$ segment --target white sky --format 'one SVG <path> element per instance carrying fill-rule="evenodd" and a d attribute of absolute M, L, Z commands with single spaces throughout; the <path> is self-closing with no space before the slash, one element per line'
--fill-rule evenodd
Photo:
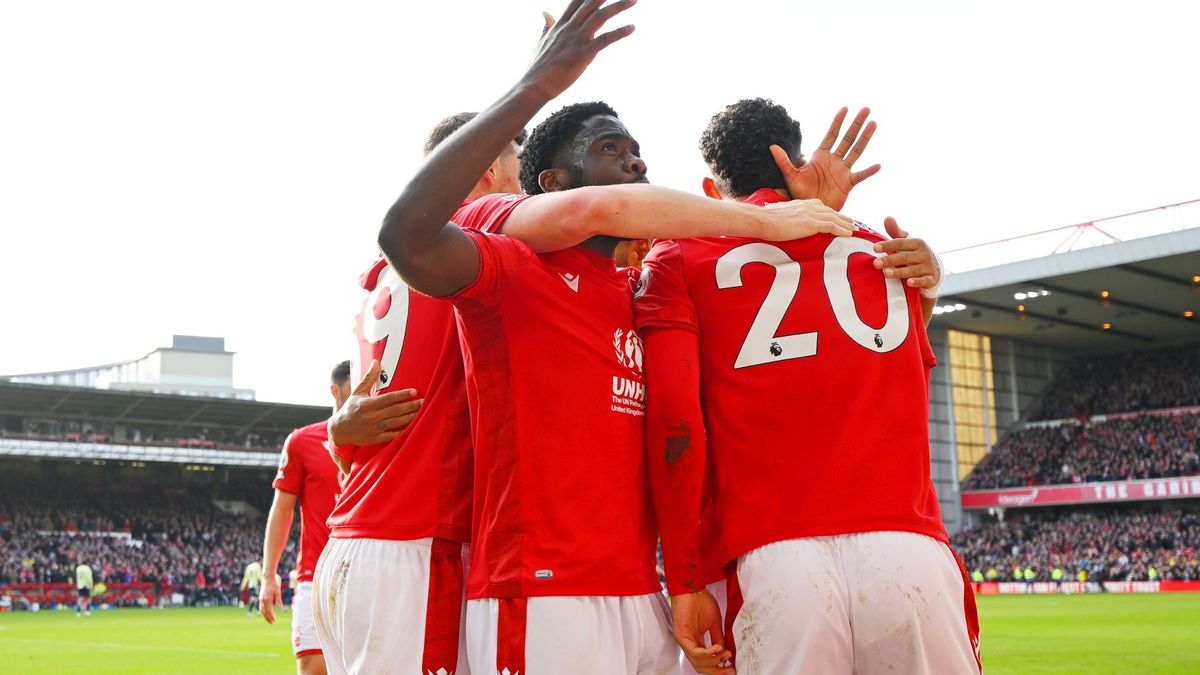
<path fill-rule="evenodd" d="M 350 320 L 361 300 L 355 278 L 372 259 L 378 222 L 418 162 L 426 130 L 447 113 L 484 108 L 523 73 L 540 29 L 540 9 L 560 12 L 566 0 L 323 2 L 242 1 L 152 2 L 4 2 L 0 11 L 0 374 L 67 369 L 137 357 L 168 342 L 172 333 L 224 336 L 236 357 L 235 385 L 257 389 L 259 399 L 325 404 L 328 370 L 351 350 Z M 881 127 L 862 161 L 885 167 L 852 196 L 845 213 L 875 224 L 888 214 L 942 250 L 1200 197 L 1196 32 L 1200 6 L 1182 1 L 1097 2 L 1051 1 L 968 2 L 643 0 L 625 15 L 638 31 L 602 54 L 576 86 L 544 110 L 539 119 L 569 101 L 604 99 L 614 106 L 639 140 L 654 183 L 697 192 L 704 172 L 696 141 L 712 113 L 742 97 L 768 96 L 785 105 L 802 124 L 805 153 L 814 149 L 837 107 L 870 105 Z"/>

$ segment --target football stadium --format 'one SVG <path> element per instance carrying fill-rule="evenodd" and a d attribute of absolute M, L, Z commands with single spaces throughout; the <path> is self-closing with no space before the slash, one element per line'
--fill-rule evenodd
<path fill-rule="evenodd" d="M 1194 203 L 1154 211 L 1158 224 L 1133 216 L 1042 234 L 1020 246 L 1005 241 L 1012 263 L 948 273 L 929 333 L 938 361 L 930 387 L 931 467 L 947 529 L 975 584 L 985 667 L 992 673 L 1193 673 L 1200 667 L 1200 319 L 1200 208 Z M 71 371 L 12 375 L 0 383 L 0 481 L 0 634 L 6 672 L 35 673 L 287 673 L 293 668 L 286 620 L 269 625 L 244 610 L 243 569 L 261 554 L 263 529 L 283 440 L 292 430 L 328 418 L 329 408 L 261 402 L 232 385 L 233 356 L 219 338 L 176 336 L 172 344 L 130 361 Z M 76 619 L 75 565 L 84 560 L 96 570 L 90 617 Z M 944 255 L 947 268 L 994 256 L 990 244 Z M 1068 240 L 1086 230 L 1154 232 L 1124 241 L 1108 235 L 1079 244 Z M 1079 247 L 1023 260 L 1020 252 L 1042 249 L 1047 240 Z M 294 531 L 278 569 L 293 570 L 298 541 Z"/>
<path fill-rule="evenodd" d="M 966 8 L 960 3 L 685 3 L 567 0 L 541 14 L 522 3 L 381 3 L 329 8 L 265 3 L 182 9 L 161 3 L 76 3 L 67 12 L 13 5 L 0 51 L 12 69 L 16 123 L 4 125 L 0 353 L 0 674 L 580 675 L 1200 674 L 1200 200 L 1194 192 L 1195 104 L 1169 65 L 1188 61 L 1196 9 L 1150 2 L 1112 14 L 1085 3 Z M 829 100 L 863 96 L 882 106 L 838 109 L 822 138 Z M 1112 150 L 1114 126 L 1159 141 Z M 879 118 L 896 124 L 872 144 Z"/>

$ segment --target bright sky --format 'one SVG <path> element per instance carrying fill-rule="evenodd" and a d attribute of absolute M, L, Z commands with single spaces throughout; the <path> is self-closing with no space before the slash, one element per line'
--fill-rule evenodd
<path fill-rule="evenodd" d="M 199 2 L 65 1 L 0 4 L 0 277 L 0 374 L 75 368 L 138 357 L 180 334 L 223 336 L 237 353 L 234 382 L 266 400 L 325 404 L 328 371 L 351 350 L 350 320 L 361 298 L 355 279 L 372 258 L 378 222 L 417 164 L 426 130 L 447 113 L 484 108 L 524 72 L 541 27 L 540 10 L 562 11 L 566 0 L 317 3 L 258 0 Z M 538 116 L 573 101 L 603 99 L 615 107 L 641 143 L 653 183 L 698 192 L 704 172 L 696 141 L 712 113 L 743 97 L 771 96 L 802 122 L 805 153 L 815 148 L 837 107 L 869 105 L 881 126 L 862 163 L 881 162 L 884 170 L 854 193 L 844 212 L 873 224 L 889 214 L 942 250 L 1200 197 L 1200 113 L 1194 77 L 1200 5 L 1175 1 L 1106 2 L 1013 0 L 1008 2 L 824 0 L 643 0 L 625 15 L 638 32 L 603 53 L 576 86 Z"/>

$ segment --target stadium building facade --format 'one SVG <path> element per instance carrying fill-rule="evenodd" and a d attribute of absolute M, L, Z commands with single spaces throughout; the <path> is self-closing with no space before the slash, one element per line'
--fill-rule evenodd
<path fill-rule="evenodd" d="M 1104 229 L 1144 225 L 1148 216 L 1157 218 L 1159 234 L 1148 234 L 1152 227 L 1131 231 L 1124 242 L 1105 232 L 1100 244 L 1042 256 L 1013 254 L 1022 242 L 1013 240 L 967 249 L 944 256 L 949 269 L 929 333 L 939 365 L 932 373 L 930 424 L 932 472 L 949 532 L 980 524 L 985 515 L 1003 515 L 1003 509 L 1070 503 L 1084 504 L 1180 497 L 1200 497 L 1200 476 L 1157 483 L 1072 484 L 1077 490 L 1068 497 L 1055 497 L 1056 492 L 1035 482 L 1001 491 L 964 489 L 964 480 L 987 455 L 1010 434 L 1033 425 L 1090 424 L 1132 411 L 1098 410 L 1082 419 L 1046 420 L 1034 414 L 1049 385 L 1079 357 L 1098 357 L 1116 362 L 1143 351 L 1200 345 L 1200 227 L 1200 202 L 1191 202 L 1132 215 L 1131 222 L 1114 221 Z M 1100 230 L 1095 222 L 1054 231 L 1056 237 L 1077 245 L 1081 236 Z M 1000 255 L 1011 259 L 999 264 L 956 273 L 955 266 L 996 260 Z M 1186 414 L 1198 411 L 1166 410 L 1156 414 Z"/>
<path fill-rule="evenodd" d="M 156 349 L 137 359 L 79 369 L 5 376 L 0 379 L 21 383 L 57 385 L 127 391 L 254 400 L 255 392 L 249 389 L 240 389 L 233 386 L 233 352 L 225 351 L 224 338 L 198 336 L 174 335 L 171 346 Z"/>

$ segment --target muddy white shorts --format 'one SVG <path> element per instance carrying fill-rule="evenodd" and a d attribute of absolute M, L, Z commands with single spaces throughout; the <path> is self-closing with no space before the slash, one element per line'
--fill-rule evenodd
<path fill-rule="evenodd" d="M 882 531 L 838 536 L 795 539 L 772 543 L 741 556 L 730 579 L 726 636 L 735 652 L 735 666 L 739 675 L 819 673 L 826 675 L 865 675 L 978 674 L 982 670 L 978 657 L 978 624 L 973 591 L 960 561 L 945 543 L 920 534 Z"/>
<path fill-rule="evenodd" d="M 464 587 L 469 551 L 460 543 L 436 539 L 409 540 L 351 539 L 331 537 L 316 567 L 313 584 L 313 615 L 329 675 L 386 675 L 469 674 L 463 637 Z"/>
<path fill-rule="evenodd" d="M 679 673 L 679 654 L 671 633 L 669 609 L 661 592 L 638 596 L 555 596 L 526 598 L 469 600 L 467 604 L 467 646 L 472 672 L 477 674 L 526 675 L 672 675 Z"/>
<path fill-rule="evenodd" d="M 296 585 L 292 598 L 292 615 L 291 620 L 293 652 L 297 658 L 322 653 L 321 646 L 317 635 L 312 606 L 312 582 L 301 582 Z"/>

